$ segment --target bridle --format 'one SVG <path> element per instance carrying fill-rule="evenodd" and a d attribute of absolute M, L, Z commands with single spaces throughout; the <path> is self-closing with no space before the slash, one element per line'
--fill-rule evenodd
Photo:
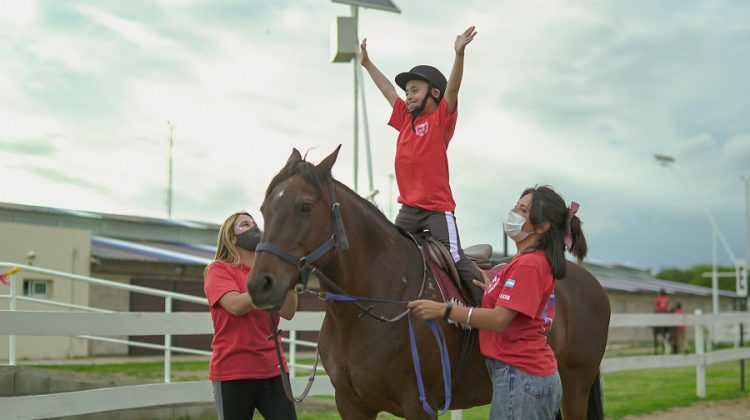
<path fill-rule="evenodd" d="M 283 248 L 268 242 L 261 242 L 257 244 L 256 252 L 268 252 L 275 255 L 294 266 L 299 270 L 301 277 L 301 282 L 304 289 L 307 289 L 307 284 L 309 280 L 309 275 L 314 267 L 311 265 L 330 251 L 339 248 L 343 250 L 349 250 L 349 244 L 343 223 L 340 210 L 340 204 L 336 201 L 335 186 L 332 177 L 328 177 L 328 184 L 332 203 L 331 210 L 331 215 L 333 231 L 329 239 L 326 240 L 310 253 L 302 257 L 297 257 Z"/>

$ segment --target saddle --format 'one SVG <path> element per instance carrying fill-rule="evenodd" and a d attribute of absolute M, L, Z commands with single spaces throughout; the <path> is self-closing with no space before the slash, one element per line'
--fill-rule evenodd
<path fill-rule="evenodd" d="M 465 285 L 461 282 L 452 257 L 450 253 L 442 243 L 428 236 L 423 243 L 421 249 L 445 302 L 451 302 L 455 305 L 466 306 L 470 306 L 468 303 L 473 301 L 469 292 Z M 491 245 L 487 244 L 479 244 L 464 249 L 464 254 L 476 263 L 483 272 L 492 268 L 490 260 L 492 249 Z"/>

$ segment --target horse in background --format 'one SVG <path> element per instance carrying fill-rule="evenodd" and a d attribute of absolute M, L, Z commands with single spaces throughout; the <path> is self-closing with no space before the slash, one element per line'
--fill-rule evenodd
<path fill-rule="evenodd" d="M 331 170 L 337 158 L 338 148 L 317 166 L 305 161 L 295 148 L 285 165 L 269 184 L 261 209 L 265 226 L 253 269 L 248 276 L 248 290 L 256 307 L 272 310 L 278 309 L 289 291 L 299 284 L 307 285 L 309 276 L 317 276 L 324 291 L 344 292 L 348 295 L 402 302 L 417 299 L 443 299 L 434 280 L 429 274 L 420 249 L 387 219 L 378 208 L 332 177 Z M 405 305 L 382 304 L 372 307 L 326 301 L 326 312 L 318 342 L 321 359 L 334 387 L 337 409 L 343 419 L 374 420 L 381 410 L 413 420 L 434 418 L 423 410 L 410 351 L 409 323 L 405 316 Z M 604 419 L 599 367 L 606 347 L 610 314 L 609 300 L 600 283 L 582 266 L 569 262 L 566 277 L 555 282 L 556 316 L 548 338 L 556 356 L 563 389 L 562 416 L 567 420 Z M 492 392 L 491 382 L 482 356 L 475 346 L 459 382 L 452 389 L 450 409 L 460 409 L 489 404 Z M 439 407 L 445 400 L 439 352 L 427 322 L 414 322 L 414 336 L 421 360 L 426 399 L 431 407 Z M 451 365 L 455 367 L 464 332 L 441 321 Z M 381 323 L 377 317 L 394 321 Z"/>

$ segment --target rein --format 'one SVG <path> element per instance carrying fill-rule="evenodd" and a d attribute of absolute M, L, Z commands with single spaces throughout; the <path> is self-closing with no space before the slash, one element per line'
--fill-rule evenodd
<path fill-rule="evenodd" d="M 273 314 L 269 312 L 270 318 L 270 322 L 272 329 L 272 333 L 269 339 L 273 339 L 275 344 L 275 350 L 281 371 L 282 383 L 285 393 L 288 399 L 294 402 L 301 402 L 305 399 L 311 388 L 317 372 L 317 368 L 319 360 L 319 354 L 316 350 L 316 358 L 312 370 L 305 388 L 299 397 L 294 397 L 288 372 L 285 372 L 279 337 L 282 331 L 278 329 Z"/>
<path fill-rule="evenodd" d="M 408 309 L 391 318 L 372 313 L 372 306 L 366 307 L 360 302 L 386 304 L 407 304 L 407 301 L 359 297 L 350 295 L 312 264 L 330 251 L 336 252 L 339 247 L 343 250 L 349 250 L 349 244 L 340 211 L 340 205 L 336 199 L 334 183 L 332 177 L 328 177 L 328 184 L 332 203 L 331 214 L 333 231 L 330 237 L 310 253 L 302 257 L 297 257 L 286 250 L 268 242 L 262 242 L 257 245 L 256 252 L 269 252 L 296 267 L 300 274 L 302 288 L 295 292 L 299 294 L 309 290 L 308 286 L 310 275 L 314 275 L 337 293 L 317 291 L 308 291 L 327 301 L 354 303 L 360 310 L 361 314 L 367 315 L 381 322 L 395 322 L 408 315 L 409 335 L 412 358 L 416 375 L 419 398 L 425 411 L 432 416 L 440 416 L 446 413 L 450 406 L 452 391 L 451 372 L 446 341 L 442 331 L 436 320 L 428 320 L 427 322 L 439 348 L 443 375 L 445 398 L 444 407 L 437 413 L 429 404 L 426 399 L 419 355 L 414 334 L 413 322 Z M 300 402 L 305 398 L 311 387 L 316 373 L 319 355 L 316 351 L 316 362 L 301 397 L 294 397 L 292 391 L 288 373 L 283 369 L 283 360 L 278 339 L 281 333 L 272 314 L 270 320 L 273 333 L 270 338 L 274 339 L 285 393 L 291 401 Z M 422 296 L 426 283 L 428 269 L 424 254 L 420 252 L 423 263 L 423 276 L 418 298 Z M 415 238 L 409 234 L 410 239 L 418 246 Z"/>

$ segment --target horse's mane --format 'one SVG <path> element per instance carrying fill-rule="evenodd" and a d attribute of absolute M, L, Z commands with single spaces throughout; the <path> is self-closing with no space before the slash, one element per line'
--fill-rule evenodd
<path fill-rule="evenodd" d="M 301 159 L 287 165 L 276 174 L 271 181 L 266 191 L 266 198 L 283 181 L 295 175 L 298 175 L 314 186 L 321 195 L 323 190 L 322 183 L 332 176 L 329 174 L 325 179 L 320 179 L 315 170 L 315 166 L 311 162 Z M 343 190 L 349 197 L 362 207 L 369 213 L 374 214 L 376 218 L 379 218 L 381 222 L 391 227 L 395 228 L 395 226 L 384 214 L 380 209 L 371 202 L 364 198 L 344 184 L 338 181 L 334 178 L 333 180 L 337 186 L 337 191 Z"/>

